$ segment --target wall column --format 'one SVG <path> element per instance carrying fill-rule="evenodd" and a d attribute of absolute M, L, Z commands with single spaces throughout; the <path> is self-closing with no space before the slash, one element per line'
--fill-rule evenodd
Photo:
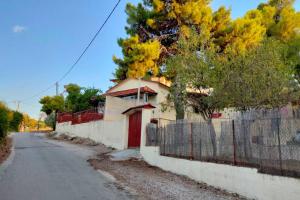
<path fill-rule="evenodd" d="M 146 143 L 146 128 L 148 123 L 150 123 L 151 119 L 153 114 L 152 113 L 153 109 L 143 109 L 142 111 L 142 115 L 141 132 L 141 144 L 140 148 L 143 149 L 141 148 L 145 147 Z"/>

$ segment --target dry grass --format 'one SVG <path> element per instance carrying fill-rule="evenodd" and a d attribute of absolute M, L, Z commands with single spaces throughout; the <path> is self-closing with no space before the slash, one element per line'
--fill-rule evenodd
<path fill-rule="evenodd" d="M 0 143 L 0 164 L 6 160 L 10 154 L 11 150 L 12 142 L 12 138 L 8 137 L 7 137 L 1 142 Z"/>

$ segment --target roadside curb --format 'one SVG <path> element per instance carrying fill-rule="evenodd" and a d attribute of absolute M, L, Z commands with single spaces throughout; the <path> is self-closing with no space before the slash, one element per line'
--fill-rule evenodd
<path fill-rule="evenodd" d="M 117 182 L 115 177 L 111 174 L 108 172 L 98 169 L 97 170 L 98 172 L 110 181 L 113 182 Z"/>

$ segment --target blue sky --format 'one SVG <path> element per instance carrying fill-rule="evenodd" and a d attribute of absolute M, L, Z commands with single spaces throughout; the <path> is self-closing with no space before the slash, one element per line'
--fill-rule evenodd
<path fill-rule="evenodd" d="M 58 0 L 11 0 L 7 1 L 0 1 L 0 100 L 6 101 L 11 108 L 15 110 L 16 106 L 11 101 L 27 98 L 46 88 L 62 76 L 79 55 L 90 40 L 116 2 L 116 0 L 105 1 L 95 0 L 68 0 L 64 1 Z M 124 28 L 126 21 L 126 15 L 124 11 L 126 3 L 130 2 L 136 4 L 141 1 L 135 0 L 122 0 L 119 6 L 110 20 L 86 54 L 72 72 L 61 84 L 60 90 L 63 91 L 63 85 L 71 82 L 76 83 L 82 86 L 100 88 L 104 91 L 111 85 L 110 80 L 113 76 L 115 65 L 112 61 L 112 55 L 121 56 L 121 51 L 116 42 L 117 38 L 126 36 Z M 214 0 L 211 5 L 215 9 L 222 5 L 232 8 L 232 17 L 236 18 L 243 15 L 248 10 L 254 8 L 262 1 L 256 0 L 247 1 L 235 0 Z M 38 102 L 38 97 L 21 103 L 21 111 L 26 112 L 36 118 L 39 114 L 40 106 Z M 55 88 L 52 89 L 42 95 L 55 95 Z M 300 10 L 300 0 L 296 0 L 296 10 Z"/>

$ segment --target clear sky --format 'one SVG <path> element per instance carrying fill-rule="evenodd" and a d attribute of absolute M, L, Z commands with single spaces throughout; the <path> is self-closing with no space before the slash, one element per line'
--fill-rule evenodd
<path fill-rule="evenodd" d="M 58 0 L 11 0 L 7 1 L 0 1 L 0 100 L 6 101 L 11 108 L 15 110 L 16 106 L 11 101 L 27 98 L 46 88 L 53 83 L 63 75 L 74 61 L 80 54 L 104 20 L 116 2 L 118 0 L 68 0 L 64 1 Z M 63 91 L 63 85 L 69 83 L 76 83 L 82 86 L 100 88 L 104 91 L 111 85 L 110 80 L 113 76 L 115 65 L 112 61 L 112 55 L 121 56 L 121 51 L 116 42 L 118 38 L 126 36 L 124 28 L 126 21 L 126 15 L 124 11 L 126 3 L 130 2 L 136 4 L 141 1 L 135 0 L 122 0 L 114 14 L 87 53 L 72 72 L 61 84 L 60 91 Z M 236 18 L 243 15 L 248 10 L 254 8 L 262 1 L 256 0 L 247 1 L 235 0 L 213 0 L 212 5 L 213 9 L 217 9 L 219 6 L 224 5 L 232 8 L 232 17 Z M 39 97 L 21 103 L 21 111 L 26 112 L 36 118 L 39 114 L 40 106 L 38 102 Z M 55 88 L 53 88 L 42 95 L 55 95 Z M 296 0 L 296 10 L 300 10 L 300 0 Z"/>

